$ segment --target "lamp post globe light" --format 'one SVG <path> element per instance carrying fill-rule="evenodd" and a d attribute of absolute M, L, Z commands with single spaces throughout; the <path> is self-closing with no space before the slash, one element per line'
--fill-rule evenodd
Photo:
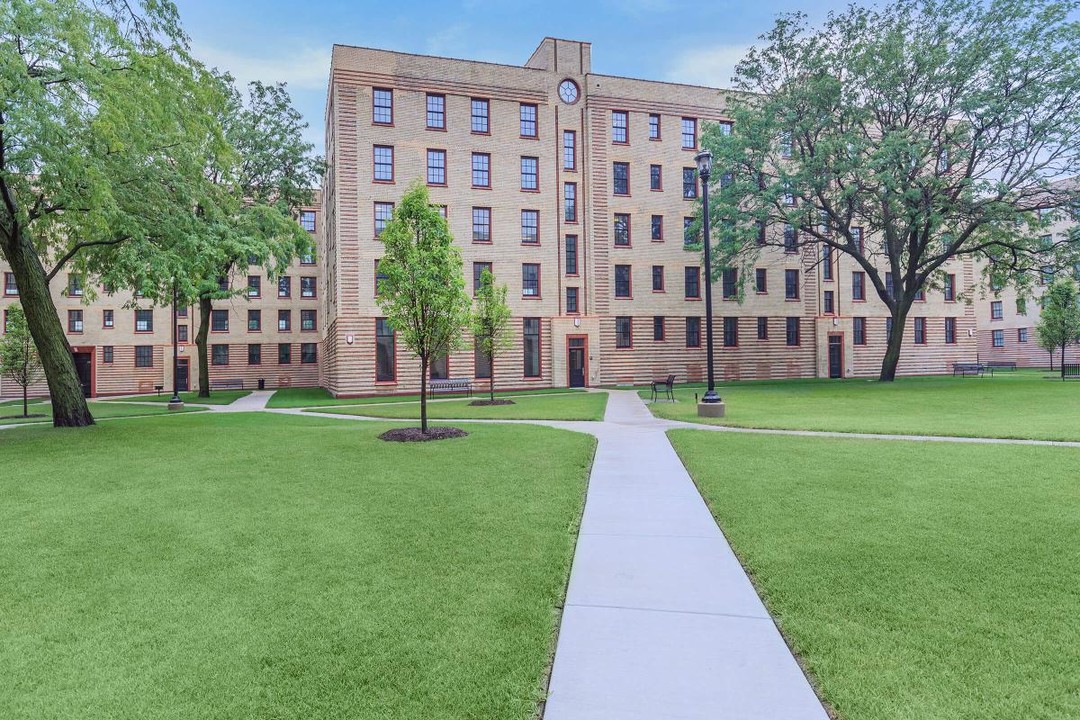
<path fill-rule="evenodd" d="M 719 417 L 724 416 L 724 405 L 715 389 L 714 360 L 712 285 L 709 192 L 709 181 L 712 170 L 712 153 L 707 150 L 703 150 L 695 155 L 698 172 L 702 182 L 702 194 L 704 265 L 706 318 L 707 390 L 698 406 L 698 416 Z"/>

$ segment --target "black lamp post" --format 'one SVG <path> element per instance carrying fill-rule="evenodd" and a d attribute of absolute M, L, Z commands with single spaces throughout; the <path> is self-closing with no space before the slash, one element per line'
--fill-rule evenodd
<path fill-rule="evenodd" d="M 707 150 L 703 150 L 694 156 L 702 183 L 704 261 L 705 298 L 706 308 L 706 343 L 708 388 L 701 400 L 702 403 L 718 403 L 722 400 L 715 390 L 714 374 L 713 339 L 713 319 L 711 253 L 709 197 L 709 183 L 712 167 L 712 154 Z"/>
<path fill-rule="evenodd" d="M 179 395 L 178 380 L 178 368 L 179 364 L 178 360 L 177 313 L 178 293 L 176 280 L 174 278 L 171 317 L 173 360 L 173 395 L 169 402 L 170 407 L 182 406 L 182 401 Z"/>

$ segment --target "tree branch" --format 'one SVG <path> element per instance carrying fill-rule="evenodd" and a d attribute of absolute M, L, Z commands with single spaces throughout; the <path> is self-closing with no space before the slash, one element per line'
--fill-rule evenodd
<path fill-rule="evenodd" d="M 109 240 L 89 241 L 77 243 L 60 259 L 46 277 L 47 282 L 51 281 L 67 262 L 81 250 L 88 247 L 101 246 L 112 246 L 120 244 L 130 239 L 130 237 L 123 237 Z"/>

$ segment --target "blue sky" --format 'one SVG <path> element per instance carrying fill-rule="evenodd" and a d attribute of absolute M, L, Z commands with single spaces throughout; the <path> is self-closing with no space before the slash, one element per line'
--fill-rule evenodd
<path fill-rule="evenodd" d="M 725 0 L 610 0 L 546 1 L 449 0 L 442 2 L 343 0 L 263 0 L 254 3 L 237 0 L 176 0 L 198 58 L 232 72 L 239 80 L 285 81 L 309 123 L 308 137 L 322 152 L 322 121 L 331 46 L 338 43 L 514 64 L 523 64 L 543 36 L 591 41 L 593 70 L 602 73 L 721 86 L 728 86 L 733 66 L 758 36 L 770 28 L 776 13 L 800 9 L 821 20 L 829 9 L 842 7 L 844 0 L 759 0 L 752 2 Z"/>

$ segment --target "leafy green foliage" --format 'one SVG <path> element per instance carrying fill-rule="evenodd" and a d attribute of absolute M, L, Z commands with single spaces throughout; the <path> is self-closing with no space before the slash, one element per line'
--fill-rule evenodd
<path fill-rule="evenodd" d="M 6 310 L 6 324 L 3 334 L 0 338 L 0 375 L 18 385 L 23 390 L 23 416 L 28 415 L 28 387 L 44 379 L 44 372 L 21 306 L 15 303 Z"/>
<path fill-rule="evenodd" d="M 495 360 L 498 354 L 512 345 L 512 338 L 507 331 L 511 315 L 511 311 L 507 303 L 507 287 L 505 283 L 500 286 L 495 286 L 493 274 L 487 268 L 481 272 L 480 283 L 476 296 L 476 307 L 471 318 L 471 325 L 478 352 L 490 358 L 491 374 L 489 392 L 490 399 L 494 400 L 495 386 Z"/>
<path fill-rule="evenodd" d="M 1054 280 L 1041 299 L 1042 303 L 1040 318 L 1036 326 L 1037 340 L 1040 347 L 1051 353 L 1060 348 L 1062 365 L 1064 364 L 1066 348 L 1072 344 L 1080 342 L 1080 294 L 1074 281 L 1068 278 L 1060 278 Z"/>

